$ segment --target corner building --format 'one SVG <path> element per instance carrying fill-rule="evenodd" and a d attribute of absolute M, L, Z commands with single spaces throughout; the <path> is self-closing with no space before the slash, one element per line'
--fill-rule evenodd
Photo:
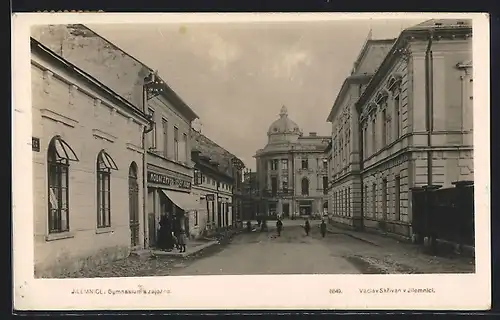
<path fill-rule="evenodd" d="M 362 228 L 390 234 L 407 239 L 412 237 L 412 188 L 428 185 L 438 185 L 449 188 L 454 181 L 473 180 L 473 171 L 472 36 L 471 20 L 431 20 L 405 30 L 399 36 L 364 89 L 356 103 L 357 116 L 359 120 L 359 138 L 360 186 L 356 192 L 361 205 Z"/>
<path fill-rule="evenodd" d="M 143 153 L 141 135 L 148 122 L 145 114 L 139 109 L 106 86 L 35 40 L 31 38 L 32 115 L 33 123 L 32 147 L 33 151 L 34 215 L 34 251 L 35 277 L 55 277 L 65 273 L 76 271 L 83 267 L 92 267 L 128 256 L 131 250 L 143 246 L 139 236 L 144 232 L 143 217 L 143 194 L 140 189 L 143 184 Z"/>
<path fill-rule="evenodd" d="M 318 136 L 316 132 L 311 132 L 308 136 L 304 136 L 297 124 L 289 118 L 287 109 L 284 105 L 280 110 L 279 118 L 271 124 L 267 133 L 268 137 L 268 142 L 266 146 L 256 152 L 257 183 L 259 188 L 259 197 L 261 202 L 260 213 L 274 217 L 279 214 L 284 217 L 322 215 L 327 209 L 328 164 L 324 152 L 330 140 L 328 136 Z"/>

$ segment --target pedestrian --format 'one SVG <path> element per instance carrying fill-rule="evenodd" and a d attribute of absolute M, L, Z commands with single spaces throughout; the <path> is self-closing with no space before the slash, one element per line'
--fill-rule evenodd
<path fill-rule="evenodd" d="M 311 228 L 310 223 L 308 218 L 306 218 L 305 222 L 304 229 L 306 233 L 306 236 L 309 236 L 310 228 Z"/>
<path fill-rule="evenodd" d="M 283 229 L 283 224 L 280 218 L 278 218 L 276 223 L 277 233 L 279 237 L 281 235 L 282 227 Z"/>
<path fill-rule="evenodd" d="M 160 218 L 159 224 L 160 226 L 158 234 L 158 239 L 157 244 L 160 249 L 166 251 L 171 250 L 172 246 L 171 245 L 171 241 L 169 241 L 171 231 L 170 226 L 167 215 L 163 214 Z"/>
<path fill-rule="evenodd" d="M 178 244 L 179 252 L 186 252 L 187 235 L 185 230 L 182 227 L 179 232 L 178 240 Z"/>
<path fill-rule="evenodd" d="M 326 224 L 324 219 L 323 218 L 320 226 L 320 228 L 321 234 L 323 238 L 325 237 L 327 228 Z"/>

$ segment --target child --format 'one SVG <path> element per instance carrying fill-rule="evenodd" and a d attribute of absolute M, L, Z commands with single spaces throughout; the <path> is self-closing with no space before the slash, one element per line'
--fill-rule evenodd
<path fill-rule="evenodd" d="M 187 238 L 186 231 L 183 229 L 181 229 L 179 233 L 178 240 L 179 247 L 180 251 L 178 252 L 186 252 L 186 246 Z"/>

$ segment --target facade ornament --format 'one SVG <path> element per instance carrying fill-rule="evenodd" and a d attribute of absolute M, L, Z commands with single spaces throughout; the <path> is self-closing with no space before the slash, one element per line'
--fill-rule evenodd
<path fill-rule="evenodd" d="M 404 46 L 397 49 L 396 50 L 396 54 L 404 61 L 408 61 L 411 55 L 411 51 L 409 47 L 409 45 L 405 44 Z"/>

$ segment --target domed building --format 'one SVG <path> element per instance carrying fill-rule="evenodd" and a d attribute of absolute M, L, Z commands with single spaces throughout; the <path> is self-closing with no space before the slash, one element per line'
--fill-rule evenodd
<path fill-rule="evenodd" d="M 260 201 L 260 214 L 269 214 L 272 218 L 278 214 L 285 218 L 295 216 L 310 216 L 316 214 L 322 214 L 327 208 L 328 163 L 326 159 L 325 151 L 332 137 L 326 136 L 318 136 L 316 132 L 311 132 L 307 135 L 304 135 L 297 123 L 289 118 L 287 109 L 284 105 L 280 110 L 279 118 L 270 125 L 267 133 L 268 142 L 264 148 L 257 150 L 255 155 Z"/>

